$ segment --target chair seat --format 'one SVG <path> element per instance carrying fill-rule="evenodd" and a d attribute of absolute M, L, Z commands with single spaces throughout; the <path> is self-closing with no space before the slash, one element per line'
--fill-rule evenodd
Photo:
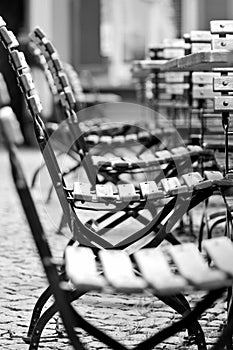
<path fill-rule="evenodd" d="M 203 241 L 203 247 L 205 254 L 199 252 L 194 243 L 186 243 L 181 245 L 171 246 L 164 248 L 148 248 L 142 249 L 130 256 L 123 251 L 117 250 L 100 250 L 98 254 L 98 263 L 92 250 L 87 247 L 67 247 L 65 256 L 66 264 L 66 272 L 71 281 L 77 289 L 92 290 L 101 290 L 106 291 L 110 288 L 119 292 L 130 293 L 134 293 L 145 292 L 145 287 L 157 294 L 168 295 L 173 295 L 178 292 L 202 290 L 209 290 L 231 285 L 233 277 L 233 244 L 227 237 L 221 237 Z M 208 265 L 206 257 L 211 258 L 212 264 Z"/>

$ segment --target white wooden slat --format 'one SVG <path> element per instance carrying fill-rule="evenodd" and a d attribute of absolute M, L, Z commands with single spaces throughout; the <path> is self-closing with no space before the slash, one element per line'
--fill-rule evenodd
<path fill-rule="evenodd" d="M 112 137 L 111 136 L 103 135 L 104 136 L 100 136 L 100 141 L 101 143 L 105 143 L 110 145 L 112 142 Z"/>
<path fill-rule="evenodd" d="M 115 143 L 124 143 L 125 141 L 125 137 L 122 135 L 116 135 L 115 137 L 114 135 L 112 142 Z"/>
<path fill-rule="evenodd" d="M 231 20 L 212 20 L 214 21 L 210 21 L 210 30 L 212 34 L 233 34 L 233 21 Z"/>
<path fill-rule="evenodd" d="M 188 189 L 186 185 L 182 185 L 177 177 L 172 177 L 170 178 L 166 178 L 161 180 L 161 184 L 163 188 L 166 193 L 166 194 L 170 195 L 174 195 L 184 193 L 188 191 Z"/>
<path fill-rule="evenodd" d="M 97 184 L 96 187 L 96 195 L 97 199 L 107 199 L 116 200 L 116 196 L 114 196 L 113 189 L 112 185 L 108 184 L 101 185 Z"/>
<path fill-rule="evenodd" d="M 91 188 L 90 184 L 87 183 L 75 182 L 74 183 L 73 193 L 74 199 L 79 200 L 92 201 L 93 195 L 91 192 Z"/>
<path fill-rule="evenodd" d="M 137 141 L 137 135 L 134 133 L 130 134 L 128 134 L 125 136 L 125 140 L 128 141 Z"/>
<path fill-rule="evenodd" d="M 193 242 L 184 244 L 169 247 L 168 251 L 177 267 L 180 274 L 196 287 L 199 289 L 208 289 L 217 288 L 223 285 L 224 281 L 226 281 L 226 274 L 218 270 L 213 270 L 209 268 L 207 263 Z"/>
<path fill-rule="evenodd" d="M 101 156 L 94 156 L 92 157 L 93 165 L 97 167 L 104 166 L 111 166 L 111 162 L 105 157 Z"/>
<path fill-rule="evenodd" d="M 116 167 L 124 168 L 128 168 L 129 167 L 129 163 L 120 157 L 113 157 L 111 160 L 111 164 L 113 168 Z"/>
<path fill-rule="evenodd" d="M 193 173 L 183 174 L 182 177 L 183 179 L 185 184 L 186 184 L 189 189 L 193 189 L 196 185 L 203 181 L 203 177 L 199 174 L 201 173 L 195 172 L 191 172 Z"/>
<path fill-rule="evenodd" d="M 90 248 L 82 247 L 77 247 L 67 246 L 65 254 L 66 268 L 66 272 L 72 283 L 79 289 L 96 290 L 100 290 L 105 287 L 106 283 L 104 279 L 98 272 L 94 254 Z"/>
<path fill-rule="evenodd" d="M 204 176 L 205 174 L 206 179 L 212 181 L 212 182 L 218 180 L 216 181 L 221 180 L 223 179 L 223 174 L 221 172 L 217 171 L 204 171 Z"/>
<path fill-rule="evenodd" d="M 195 153 L 199 154 L 199 153 L 203 152 L 203 148 L 201 146 L 195 145 L 187 145 L 187 149 L 188 149 L 190 153 Z"/>
<path fill-rule="evenodd" d="M 164 161 L 165 162 L 171 159 L 172 159 L 172 155 L 171 152 L 170 152 L 167 150 L 162 150 L 164 151 L 159 151 L 155 152 L 156 157 L 158 157 L 160 161 Z"/>
<path fill-rule="evenodd" d="M 147 285 L 145 281 L 141 278 L 135 275 L 133 270 L 133 266 L 129 257 L 128 254 L 122 251 L 114 250 L 101 250 L 99 253 L 99 257 L 103 267 L 105 277 L 110 284 L 119 291 L 126 292 L 139 292 L 144 290 Z"/>
<path fill-rule="evenodd" d="M 137 194 L 135 189 L 133 185 L 134 184 L 121 184 L 117 186 L 120 199 L 124 202 L 128 202 L 134 200 L 138 200 L 140 199 L 140 195 L 138 193 Z"/>
<path fill-rule="evenodd" d="M 146 162 L 142 159 L 138 158 L 137 156 L 131 155 L 128 157 L 123 157 L 123 159 L 132 167 L 136 167 L 134 166 L 140 167 L 144 167 L 146 166 Z"/>
<path fill-rule="evenodd" d="M 148 166 L 152 166 L 159 165 L 159 161 L 158 158 L 154 157 L 156 156 L 150 152 L 145 152 L 139 156 L 139 158 L 146 162 L 147 167 Z"/>
<path fill-rule="evenodd" d="M 216 267 L 233 277 L 233 244 L 228 237 L 219 237 L 203 241 L 203 245 L 202 243 L 203 248 L 207 253 L 213 262 Z"/>
<path fill-rule="evenodd" d="M 135 260 L 143 276 L 148 283 L 155 289 L 156 293 L 165 294 L 174 294 L 182 291 L 187 285 L 187 281 L 182 277 L 174 274 L 171 270 L 168 262 L 161 250 L 157 248 L 149 248 L 140 250 L 134 254 Z"/>
<path fill-rule="evenodd" d="M 148 182 L 143 182 L 139 184 L 140 189 L 142 194 L 142 197 L 146 199 L 157 199 L 164 198 L 164 192 L 158 189 L 158 188 L 157 184 L 153 181 L 146 181 Z"/>
<path fill-rule="evenodd" d="M 86 137 L 86 141 L 93 144 L 98 144 L 99 142 L 99 136 L 97 135 L 89 135 Z"/>
<path fill-rule="evenodd" d="M 176 147 L 171 149 L 171 153 L 177 155 L 184 155 L 188 154 L 188 151 L 186 147 L 178 146 L 180 147 Z"/>

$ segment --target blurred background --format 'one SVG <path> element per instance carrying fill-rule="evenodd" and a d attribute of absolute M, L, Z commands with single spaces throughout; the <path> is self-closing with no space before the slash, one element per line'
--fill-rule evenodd
<path fill-rule="evenodd" d="M 26 51 L 27 34 L 38 25 L 42 28 L 55 45 L 63 61 L 72 63 L 79 73 L 84 91 L 88 91 L 94 87 L 103 92 L 112 92 L 120 95 L 123 99 L 132 101 L 135 97 L 135 90 L 130 71 L 133 60 L 146 58 L 148 47 L 159 43 L 165 38 L 181 37 L 185 33 L 195 29 L 202 30 L 209 29 L 209 21 L 216 19 L 233 19 L 233 0 L 227 0 L 16 0 L 0 0 L 0 13 L 17 36 Z M 13 101 L 13 107 L 15 111 L 23 109 L 20 95 L 16 90 L 15 84 L 10 84 L 9 88 Z M 8 63 L 1 53 L 0 60 L 0 68 L 5 73 L 7 82 L 13 80 Z M 38 73 L 36 79 L 40 85 L 45 84 Z M 46 88 L 41 88 L 42 94 L 47 95 Z M 50 111 L 49 101 L 43 105 Z M 22 123 L 27 124 L 27 116 Z"/>

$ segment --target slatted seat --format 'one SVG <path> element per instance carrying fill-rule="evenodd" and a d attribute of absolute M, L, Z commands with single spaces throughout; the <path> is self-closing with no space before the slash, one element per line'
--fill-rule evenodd
<path fill-rule="evenodd" d="M 140 250 L 130 257 L 125 252 L 117 250 L 100 250 L 99 255 L 100 267 L 96 260 L 95 256 L 90 248 L 78 247 L 67 247 L 66 252 L 66 267 L 67 275 L 78 289 L 91 290 L 100 290 L 104 291 L 110 288 L 119 292 L 130 293 L 144 292 L 146 288 L 152 289 L 157 294 L 168 295 L 185 291 L 207 290 L 216 289 L 223 286 L 231 286 L 233 278 L 233 245 L 231 241 L 225 237 L 220 237 L 213 239 L 203 241 L 203 246 L 206 252 L 206 256 L 200 253 L 194 243 L 188 243 L 176 246 L 168 247 L 165 251 L 160 248 L 149 248 Z M 213 261 L 214 265 L 208 266 L 206 259 L 207 255 Z M 100 275 L 100 270 L 104 270 L 104 275 Z"/>

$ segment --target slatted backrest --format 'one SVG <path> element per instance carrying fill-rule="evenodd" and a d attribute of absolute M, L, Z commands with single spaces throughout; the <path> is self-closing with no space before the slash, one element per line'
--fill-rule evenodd
<path fill-rule="evenodd" d="M 214 77 L 213 88 L 216 93 L 221 94 L 221 96 L 216 96 L 214 100 L 214 108 L 217 113 L 221 112 L 222 116 L 222 123 L 224 131 L 225 137 L 225 169 L 226 173 L 233 171 L 233 167 L 230 164 L 229 148 L 228 145 L 229 141 L 230 125 L 230 121 L 231 115 L 233 111 L 233 99 L 232 95 L 233 89 L 233 76 L 231 68 L 226 68 L 224 69 L 218 69 L 219 75 L 218 77 Z M 213 33 L 212 48 L 215 50 L 233 50 L 233 21 L 210 21 L 210 28 L 212 35 Z"/>
<path fill-rule="evenodd" d="M 80 156 L 87 175 L 92 185 L 94 186 L 96 182 L 96 170 L 93 164 L 92 159 L 88 151 L 88 147 L 85 140 L 84 135 L 80 127 L 80 122 L 77 114 L 78 106 L 73 93 L 66 74 L 63 68 L 63 65 L 60 59 L 57 51 L 51 41 L 47 38 L 45 34 L 40 28 L 36 28 L 30 35 L 30 37 L 37 46 L 47 63 L 47 66 L 50 71 L 52 77 L 57 89 L 61 104 L 67 117 L 67 121 L 72 139 L 72 141 L 74 144 L 77 152 Z"/>

